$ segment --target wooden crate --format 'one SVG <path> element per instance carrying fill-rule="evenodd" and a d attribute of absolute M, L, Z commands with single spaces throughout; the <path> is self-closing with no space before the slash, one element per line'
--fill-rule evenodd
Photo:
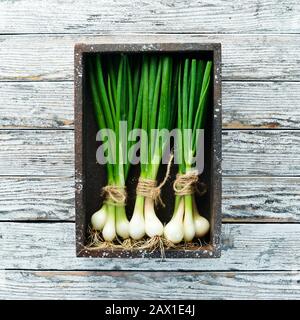
<path fill-rule="evenodd" d="M 106 183 L 106 172 L 104 167 L 96 163 L 96 150 L 99 145 L 96 141 L 97 126 L 94 117 L 91 99 L 87 84 L 86 65 L 86 57 L 95 53 L 112 54 L 123 52 L 130 54 L 139 54 L 143 52 L 147 52 L 159 54 L 165 52 L 175 55 L 188 56 L 196 56 L 213 61 L 213 75 L 212 79 L 213 87 L 210 106 L 205 129 L 205 154 L 204 171 L 200 179 L 208 185 L 208 191 L 204 196 L 195 198 L 203 216 L 204 215 L 210 222 L 210 233 L 203 240 L 203 245 L 186 249 L 169 249 L 164 252 L 165 257 L 184 258 L 220 257 L 221 223 L 221 100 L 221 45 L 217 43 L 149 43 L 147 44 L 75 44 L 75 90 L 75 192 L 76 220 L 76 252 L 78 257 L 114 257 L 118 258 L 161 257 L 160 250 L 151 251 L 111 249 L 92 250 L 87 248 L 87 231 L 91 216 L 101 205 L 101 189 Z M 161 193 L 167 207 L 157 209 L 157 216 L 164 222 L 168 222 L 173 213 L 174 193 L 172 189 L 172 183 L 176 174 L 176 169 L 174 165 L 171 170 L 171 176 Z M 129 181 L 127 185 L 128 197 L 128 218 L 133 209 L 136 185 L 139 174 L 139 166 L 133 166 L 130 172 Z M 158 175 L 158 179 L 162 178 L 165 172 L 166 167 L 162 165 Z"/>

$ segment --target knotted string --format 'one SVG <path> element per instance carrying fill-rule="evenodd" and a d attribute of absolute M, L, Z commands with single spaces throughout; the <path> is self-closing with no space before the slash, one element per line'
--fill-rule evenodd
<path fill-rule="evenodd" d="M 197 171 L 191 171 L 184 174 L 179 174 L 179 172 L 176 176 L 176 180 L 174 181 L 173 188 L 175 195 L 177 195 L 181 196 L 194 194 L 196 192 L 200 195 L 202 195 L 206 193 L 207 189 L 207 187 L 205 183 L 201 182 L 200 184 L 198 183 L 199 179 Z M 201 189 L 198 187 L 201 186 Z"/>
<path fill-rule="evenodd" d="M 102 196 L 105 196 L 105 200 L 104 203 L 105 203 L 116 206 L 125 206 L 126 204 L 127 195 L 126 188 L 125 186 L 108 185 L 104 187 L 103 186 L 101 193 Z"/>
<path fill-rule="evenodd" d="M 138 181 L 138 184 L 136 188 L 136 194 L 139 195 L 153 199 L 155 203 L 156 204 L 160 203 L 161 205 L 165 207 L 165 205 L 162 200 L 160 195 L 162 187 L 164 186 L 168 179 L 170 175 L 171 165 L 174 156 L 172 152 L 167 166 L 167 170 L 164 178 L 162 182 L 157 186 L 157 181 L 155 180 L 140 177 Z"/>

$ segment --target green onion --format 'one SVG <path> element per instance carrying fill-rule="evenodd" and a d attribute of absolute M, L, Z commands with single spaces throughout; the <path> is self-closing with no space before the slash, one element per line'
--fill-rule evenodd
<path fill-rule="evenodd" d="M 203 60 L 198 61 L 195 59 L 185 59 L 184 64 L 182 62 L 179 68 L 178 91 L 178 108 L 177 127 L 182 130 L 182 139 L 178 143 L 178 155 L 184 160 L 179 166 L 179 174 L 185 174 L 192 173 L 195 169 L 192 163 L 192 159 L 196 154 L 197 138 L 198 140 L 197 129 L 204 129 L 205 119 L 207 111 L 207 104 L 210 82 L 210 77 L 212 64 L 209 60 L 206 64 Z M 202 237 L 209 231 L 209 223 L 204 217 L 199 214 L 196 204 L 194 194 L 187 194 L 185 195 L 176 195 L 174 213 L 172 218 L 164 229 L 164 235 L 166 239 L 174 243 L 180 243 L 183 239 L 186 241 L 192 241 L 195 237 Z M 192 129 L 192 136 L 189 140 L 184 137 L 184 129 Z"/>
<path fill-rule="evenodd" d="M 165 141 L 161 144 L 158 136 L 153 134 L 152 129 L 171 129 L 172 125 L 170 118 L 172 89 L 171 91 L 172 77 L 172 58 L 169 56 L 161 56 L 158 58 L 153 56 L 149 57 L 146 54 L 143 58 L 142 67 L 143 92 L 142 99 L 142 128 L 147 134 L 148 139 L 142 135 L 141 140 L 141 170 L 140 177 L 155 182 L 165 146 Z M 129 232 L 131 237 L 136 240 L 142 239 L 146 233 L 150 237 L 162 236 L 163 232 L 163 225 L 155 213 L 155 203 L 153 198 L 137 194 L 133 215 L 129 227 Z"/>
<path fill-rule="evenodd" d="M 140 161 L 140 181 L 148 181 L 154 186 L 157 182 L 157 174 L 169 141 L 165 141 L 155 130 L 171 130 L 175 127 L 181 130 L 182 136 L 177 137 L 175 148 L 176 156 L 183 161 L 178 165 L 178 174 L 183 175 L 195 172 L 195 165 L 192 161 L 196 155 L 198 139 L 197 129 L 203 129 L 205 124 L 211 80 L 211 74 L 212 62 L 191 58 L 174 58 L 167 54 L 153 55 L 145 54 L 141 56 L 121 54 L 109 56 L 97 54 L 89 59 L 89 79 L 95 117 L 99 129 L 110 129 L 116 134 L 116 146 L 111 145 L 111 149 L 115 151 L 116 164 L 106 163 L 108 185 L 125 191 L 131 160 L 128 151 L 133 144 L 129 137 L 130 132 L 134 129 L 142 129 L 147 135 L 141 135 Z M 119 237 L 125 239 L 130 237 L 135 240 L 140 240 L 146 235 L 151 238 L 164 236 L 167 240 L 179 244 L 182 240 L 191 241 L 196 237 L 203 237 L 209 230 L 209 222 L 199 214 L 193 192 L 182 195 L 176 195 L 174 213 L 172 218 L 165 227 L 156 215 L 155 208 L 156 197 L 137 192 L 132 219 L 128 221 L 124 205 L 117 205 L 108 200 L 104 202 L 101 208 L 92 215 L 91 222 L 94 229 L 102 233 L 103 240 L 110 242 Z M 119 126 L 121 121 L 127 121 L 127 131 L 125 135 L 121 132 Z M 191 129 L 191 136 L 187 139 L 184 133 L 185 129 Z"/>
<path fill-rule="evenodd" d="M 108 185 L 125 188 L 125 184 L 128 174 L 130 162 L 123 159 L 125 144 L 124 138 L 119 131 L 119 122 L 122 120 L 127 121 L 128 131 L 132 130 L 134 126 L 139 128 L 140 122 L 140 118 L 139 111 L 134 109 L 141 105 L 138 97 L 142 87 L 136 89 L 139 66 L 135 66 L 135 86 L 133 89 L 131 68 L 128 57 L 124 55 L 120 55 L 119 59 L 108 57 L 105 60 L 102 56 L 98 55 L 93 59 L 89 59 L 89 69 L 90 81 L 94 110 L 99 129 L 112 129 L 116 135 L 116 164 L 107 164 Z M 119 206 L 106 202 L 97 212 L 92 215 L 91 222 L 94 229 L 98 231 L 102 231 L 102 235 L 105 241 L 113 241 L 118 236 L 124 239 L 129 238 L 129 222 L 126 215 L 125 207 L 121 205 Z M 105 61 L 107 68 L 103 68 Z M 113 151 L 115 146 L 111 146 Z"/>

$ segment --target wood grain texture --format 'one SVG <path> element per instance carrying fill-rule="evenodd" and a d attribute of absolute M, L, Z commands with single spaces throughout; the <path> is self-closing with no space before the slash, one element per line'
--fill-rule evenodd
<path fill-rule="evenodd" d="M 0 299 L 101 299 L 167 299 L 205 299 L 220 299 L 224 300 L 237 299 L 300 299 L 300 272 L 294 272 L 170 272 L 141 272 L 137 273 L 127 272 L 68 271 L 67 271 L 0 271 Z"/>
<path fill-rule="evenodd" d="M 300 155 L 299 151 L 300 135 L 299 131 L 249 130 L 237 131 L 224 131 L 222 138 L 222 152 L 223 156 L 222 169 L 224 175 L 243 176 L 249 175 L 254 176 L 264 175 L 267 176 L 279 176 L 283 175 L 292 176 L 299 176 L 300 172 Z"/>
<path fill-rule="evenodd" d="M 247 222 L 300 222 L 300 178 L 260 177 L 224 177 L 222 187 L 222 211 L 223 221 L 230 222 L 236 221 Z"/>
<path fill-rule="evenodd" d="M 21 269 L 80 270 L 144 270 L 171 271 L 194 270 L 220 270 L 229 271 L 238 270 L 242 271 L 253 270 L 269 271 L 273 270 L 284 271 L 300 269 L 300 224 L 225 224 L 222 228 L 222 254 L 220 259 L 169 259 L 165 260 L 144 258 L 138 259 L 106 259 L 75 258 L 75 228 L 74 223 L 29 223 L 1 222 L 0 227 L 0 243 L 1 247 L 0 254 L 0 269 Z"/>
<path fill-rule="evenodd" d="M 14 221 L 27 220 L 65 220 L 74 221 L 74 182 L 72 177 L 49 177 L 43 178 L 25 177 L 0 177 L 0 220 L 10 220 Z"/>
<path fill-rule="evenodd" d="M 298 0 L 241 1 L 211 0 L 204 3 L 198 0 L 184 1 L 175 0 L 135 1 L 122 0 L 104 1 L 83 0 L 73 1 L 18 0 L 0 2 L 0 130 L 0 174 L 0 299 L 66 299 L 117 298 L 238 299 L 300 299 L 300 202 L 300 176 L 299 135 L 300 113 L 299 109 L 300 81 L 300 5 Z M 223 218 L 227 223 L 223 225 L 222 255 L 221 259 L 171 259 L 166 261 L 145 259 L 92 259 L 75 257 L 74 197 L 73 104 L 73 51 L 75 43 L 152 42 L 221 42 L 223 67 L 223 129 L 251 129 L 247 130 L 223 130 Z M 279 129 L 261 131 L 253 129 Z M 273 222 L 261 224 L 255 222 Z"/>
<path fill-rule="evenodd" d="M 130 1 L 126 0 L 108 1 L 88 1 L 80 0 L 75 3 L 71 1 L 61 1 L 57 0 L 49 2 L 45 0 L 21 0 L 17 1 L 0 1 L 0 33 L 92 33 L 99 34 L 103 33 L 140 32 L 157 33 L 162 32 L 181 33 L 196 32 L 200 30 L 204 32 L 255 33 L 259 32 L 278 33 L 282 32 L 291 33 L 300 32 L 299 21 L 299 2 L 295 0 L 284 1 L 276 0 L 267 1 L 259 0 L 254 2 L 250 0 L 242 1 L 211 0 L 203 2 L 197 0 L 185 1 L 174 0 L 170 1 L 158 0 Z"/>
<path fill-rule="evenodd" d="M 73 60 L 74 44 L 82 42 L 89 43 L 125 43 L 182 42 L 222 42 L 222 60 L 223 64 L 222 73 L 223 79 L 228 80 L 283 80 L 300 81 L 300 49 L 298 44 L 300 40 L 300 34 L 278 35 L 241 35 L 237 34 L 187 35 L 127 35 L 117 36 L 113 35 L 101 36 L 75 35 L 30 35 L 0 36 L 0 81 L 53 80 L 73 80 Z"/>
<path fill-rule="evenodd" d="M 1 83 L 0 88 L 0 128 L 70 128 L 73 124 L 73 82 L 12 82 L 10 83 Z"/>
<path fill-rule="evenodd" d="M 300 131 L 286 130 L 288 131 L 272 130 L 235 130 L 233 131 L 224 131 L 222 141 L 223 160 L 222 164 L 224 176 L 300 176 L 300 156 L 299 151 L 300 135 Z M 74 142 L 73 131 L 67 130 L 0 130 L 0 175 L 13 176 L 71 176 L 74 172 L 74 153 L 73 146 Z"/>
<path fill-rule="evenodd" d="M 300 83 L 294 82 L 222 82 L 222 102 L 223 124 L 223 128 L 235 129 L 239 128 L 246 129 L 252 128 L 265 129 L 269 128 L 276 129 L 300 129 Z"/>
<path fill-rule="evenodd" d="M 74 174 L 74 168 L 73 131 L 61 131 L 45 130 L 41 131 L 29 130 L 14 130 L 10 131 L 4 130 L 0 130 L 0 175 L 4 175 L 51 176 L 69 176 Z"/>
<path fill-rule="evenodd" d="M 300 178 L 266 177 L 224 177 L 222 188 L 222 205 L 223 221 L 230 222 L 300 222 Z M 53 220 L 74 221 L 74 182 L 72 177 L 44 177 L 40 178 L 32 177 L 0 177 L 0 220 L 5 221 L 20 221 L 24 220 L 37 221 L 49 221 Z"/>
<path fill-rule="evenodd" d="M 222 96 L 223 128 L 236 129 L 262 128 L 283 129 L 300 129 L 300 108 L 298 107 L 300 99 L 300 83 L 296 82 L 248 82 L 224 81 L 222 84 Z M 73 83 L 69 81 L 55 82 L 40 81 L 36 82 L 2 82 L 0 88 L 0 128 L 12 129 L 21 128 L 73 128 Z"/>

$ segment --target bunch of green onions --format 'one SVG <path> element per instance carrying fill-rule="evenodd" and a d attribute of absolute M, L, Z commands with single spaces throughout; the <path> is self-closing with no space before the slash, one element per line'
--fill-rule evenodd
<path fill-rule="evenodd" d="M 127 121 L 127 132 L 140 126 L 141 114 L 141 103 L 142 83 L 140 80 L 140 64 L 138 59 L 134 64 L 132 58 L 130 62 L 126 55 L 122 55 L 115 57 L 107 57 L 104 61 L 99 54 L 93 60 L 89 60 L 89 72 L 94 111 L 99 129 L 110 129 L 116 134 L 116 147 L 115 160 L 114 164 L 107 162 L 107 185 L 124 191 L 130 165 L 130 161 L 122 161 L 123 151 L 125 144 L 124 138 L 119 131 L 119 125 L 120 121 Z M 102 235 L 105 241 L 111 242 L 118 236 L 124 239 L 129 238 L 129 222 L 126 215 L 125 206 L 125 201 L 119 205 L 110 201 L 105 201 L 100 210 L 93 214 L 91 221 L 93 228 L 98 231 L 102 231 Z M 111 146 L 111 150 L 114 150 L 115 146 Z M 127 141 L 130 146 L 130 142 Z"/>
<path fill-rule="evenodd" d="M 173 72 L 173 59 L 168 55 L 159 57 L 155 56 L 144 56 L 142 67 L 143 92 L 142 105 L 142 129 L 147 133 L 147 137 L 141 136 L 141 160 L 140 167 L 141 169 L 140 178 L 147 182 L 154 182 L 155 187 L 158 171 L 164 151 L 166 145 L 165 141 L 161 141 L 158 134 L 153 134 L 153 129 L 172 129 L 174 122 L 176 112 L 172 112 L 172 107 L 175 101 L 173 92 L 176 75 L 172 78 Z M 130 222 L 129 230 L 131 238 L 138 240 L 142 239 L 146 235 L 151 238 L 157 236 L 162 236 L 164 228 L 162 223 L 156 215 L 155 210 L 155 197 L 151 196 L 151 189 L 145 194 L 137 194 L 133 215 Z M 158 197 L 160 191 L 158 190 Z"/>
<path fill-rule="evenodd" d="M 140 137 L 140 175 L 139 184 L 143 182 L 151 182 L 153 190 L 156 190 L 157 176 L 168 142 L 161 139 L 158 134 L 153 134 L 153 129 L 192 129 L 191 144 L 184 140 L 184 136 L 177 142 L 178 146 L 179 158 L 185 160 L 179 165 L 178 174 L 183 175 L 195 172 L 192 159 L 195 155 L 198 141 L 197 129 L 204 129 L 210 83 L 210 78 L 212 63 L 201 60 L 173 58 L 169 55 L 152 55 L 146 54 L 140 59 L 135 56 L 121 54 L 112 56 L 97 55 L 89 60 L 89 76 L 95 116 L 99 129 L 110 129 L 115 133 L 117 148 L 111 146 L 112 150 L 116 149 L 115 156 L 115 164 L 107 163 L 107 186 L 117 191 L 126 198 L 126 181 L 128 177 L 130 166 L 130 161 L 128 151 L 133 142 L 128 139 L 129 132 L 134 129 L 141 129 L 148 134 Z M 104 201 L 101 208 L 92 215 L 91 222 L 93 229 L 102 234 L 104 241 L 111 242 L 118 238 L 140 240 L 147 236 L 151 238 L 156 237 L 164 237 L 169 241 L 175 244 L 184 241 L 190 242 L 196 237 L 203 237 L 209 231 L 209 222 L 199 214 L 193 193 L 184 195 L 176 195 L 174 213 L 172 219 L 165 227 L 156 214 L 155 207 L 160 190 L 155 195 L 139 193 L 138 186 L 134 209 L 130 223 L 127 217 L 125 208 L 126 200 L 116 203 L 109 198 Z M 127 135 L 122 135 L 119 128 L 119 121 L 127 121 Z M 125 139 L 127 144 L 125 149 Z"/>
<path fill-rule="evenodd" d="M 179 175 L 186 177 L 194 184 L 197 180 L 198 173 L 193 164 L 193 158 L 196 154 L 196 149 L 199 137 L 197 129 L 204 129 L 208 100 L 212 63 L 194 59 L 185 59 L 184 63 L 180 64 L 179 70 L 177 103 L 178 107 L 177 123 L 177 127 L 181 129 L 183 133 L 185 129 L 191 129 L 192 135 L 188 138 L 183 134 L 180 137 L 177 150 L 179 158 L 183 160 L 179 163 Z M 187 242 L 192 241 L 195 237 L 199 238 L 205 235 L 209 229 L 209 221 L 199 214 L 195 199 L 193 184 L 190 190 L 190 194 L 176 195 L 175 202 L 175 208 L 173 216 L 169 223 L 164 227 L 164 235 L 167 240 L 173 243 L 180 243 L 183 239 Z M 186 187 L 183 184 L 182 188 Z"/>

